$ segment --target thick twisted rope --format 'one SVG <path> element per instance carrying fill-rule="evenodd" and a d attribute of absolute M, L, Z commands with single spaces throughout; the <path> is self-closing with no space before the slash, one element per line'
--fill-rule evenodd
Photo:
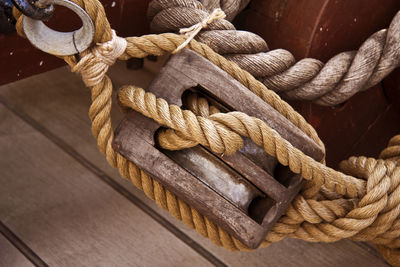
<path fill-rule="evenodd" d="M 156 137 L 157 139 L 157 143 L 163 148 L 169 150 L 179 150 L 193 147 L 199 144 L 192 136 L 186 137 L 178 130 L 169 128 L 159 130 Z M 196 93 L 190 91 L 184 104 L 188 105 L 188 110 L 193 111 L 194 115 L 206 118 L 213 114 L 222 112 L 218 108 L 214 106 L 209 104 L 208 100 L 203 97 L 201 97 Z M 123 97 L 123 90 L 121 90 L 119 96 Z"/>
<path fill-rule="evenodd" d="M 195 136 L 198 143 L 211 148 L 211 150 L 217 153 L 231 155 L 243 146 L 243 141 L 240 136 L 223 125 L 212 121 L 206 118 L 199 116 L 188 110 L 183 110 L 179 107 L 175 105 L 170 105 L 163 99 L 157 98 L 153 93 L 146 93 L 143 89 L 129 86 L 122 88 L 119 100 L 124 107 L 132 108 L 146 116 L 151 118 L 160 124 L 166 126 L 179 132 L 184 138 L 189 139 Z"/>
<path fill-rule="evenodd" d="M 369 194 L 362 190 L 363 186 L 359 186 L 360 190 L 355 186 L 358 182 L 363 183 L 363 180 L 352 177 L 348 179 L 354 179 L 353 184 L 349 184 L 341 187 L 339 182 L 333 178 L 331 182 L 323 181 L 325 186 L 329 186 L 338 193 L 350 197 L 365 199 L 362 203 L 365 205 L 346 213 L 347 217 L 340 217 L 334 220 L 335 224 L 331 222 L 322 222 L 316 225 L 314 221 L 308 222 L 303 220 L 299 223 L 294 223 L 295 220 L 289 217 L 284 217 L 267 238 L 267 241 L 271 242 L 279 240 L 288 235 L 294 237 L 298 237 L 312 241 L 333 241 L 345 237 L 356 236 L 355 234 L 366 228 L 374 222 L 383 206 L 384 200 L 380 200 L 380 196 L 374 197 L 376 193 L 373 186 L 380 183 L 374 182 L 371 187 L 372 192 Z M 157 112 L 158 108 L 153 106 L 158 100 L 152 100 L 153 104 L 145 102 L 145 92 L 137 93 L 137 90 L 142 92 L 142 89 L 131 87 L 126 87 L 120 92 L 122 93 L 120 101 L 136 109 L 146 115 L 149 115 L 148 111 L 140 109 L 148 109 Z M 159 43 L 165 48 L 166 41 L 161 37 L 172 37 L 172 35 L 162 35 L 155 38 L 152 36 L 148 36 L 152 43 Z M 302 218 L 308 218 L 312 216 L 302 215 L 304 209 L 296 209 L 291 212 L 289 207 L 288 214 L 296 214 L 300 213 Z M 203 49 L 196 49 L 196 42 L 192 41 L 189 47 L 202 54 L 206 54 Z M 318 202 L 314 200 L 315 202 L 311 201 L 312 205 L 317 207 L 324 205 L 322 201 Z M 313 177 L 316 170 L 310 171 L 308 175 L 306 170 L 303 176 Z M 287 160 L 289 165 L 297 160 L 289 157 Z M 160 114 L 153 117 L 164 117 L 170 118 L 171 114 L 166 114 L 162 116 Z M 146 103 L 139 108 L 136 106 L 136 102 Z M 278 155 L 278 160 L 284 163 L 284 154 L 281 159 Z M 136 101 L 134 99 L 134 95 L 142 97 Z M 338 200 L 328 202 L 333 206 Z M 319 213 L 324 214 L 328 208 L 325 208 Z M 338 213 L 346 209 L 342 207 L 338 209 Z M 373 208 L 374 212 L 364 211 Z M 241 73 L 234 70 L 240 78 Z M 393 175 L 390 168 L 388 176 Z M 329 217 L 328 215 L 322 216 L 322 214 L 319 218 Z M 360 222 L 354 224 L 354 220 L 359 220 Z M 344 199 L 339 199 L 339 201 L 347 201 Z M 221 115 L 221 113 L 210 116 Z M 292 169 L 296 171 L 296 166 Z M 398 175 L 398 170 L 394 175 Z M 133 42 L 127 42 L 133 45 Z M 169 108 L 164 110 L 168 112 Z M 377 179 L 382 178 L 379 175 Z M 368 166 L 373 165 L 371 162 Z M 386 185 L 385 189 L 389 190 Z M 345 176 L 345 180 L 349 177 Z M 294 203 L 298 203 L 297 199 Z M 303 197 L 299 196 L 300 200 Z M 128 50 L 130 46 L 128 43 Z M 173 51 L 174 47 L 170 49 Z M 332 213 L 330 220 L 332 220 Z M 392 187 L 396 188 L 397 185 Z M 140 46 L 142 41 L 140 40 Z M 139 41 L 139 39 L 134 40 Z M 396 196 L 396 194 L 391 195 Z"/>
<path fill-rule="evenodd" d="M 199 34 L 196 39 L 210 46 L 213 50 L 238 64 L 241 68 L 246 70 L 265 84 L 268 88 L 278 92 L 286 98 L 313 101 L 321 105 L 332 106 L 342 103 L 358 92 L 365 90 L 377 84 L 400 64 L 400 13 L 397 13 L 388 28 L 377 32 L 370 36 L 360 47 L 358 51 L 343 52 L 332 58 L 325 64 L 318 60 L 310 58 L 306 58 L 296 62 L 292 54 L 286 50 L 280 49 L 269 51 L 265 42 L 257 35 L 241 31 L 236 31 L 233 25 L 228 22 L 235 16 L 230 16 L 225 20 L 212 24 L 204 31 Z M 150 3 L 148 15 L 151 21 L 151 28 L 157 32 L 177 32 L 180 28 L 189 26 L 197 23 L 207 16 L 210 9 L 200 3 L 206 1 L 188 0 L 154 0 Z M 215 1 L 214 7 L 220 2 Z M 225 11 L 224 6 L 220 7 Z"/>
<path fill-rule="evenodd" d="M 210 147 L 210 149 L 217 153 L 234 153 L 233 149 L 228 151 L 228 147 L 239 149 L 243 144 L 236 139 L 239 135 L 247 137 L 260 146 L 270 155 L 277 158 L 280 163 L 290 168 L 292 172 L 302 175 L 305 179 L 314 181 L 318 185 L 326 184 L 330 186 L 330 190 L 334 190 L 347 197 L 358 197 L 363 195 L 365 186 L 364 181 L 347 176 L 328 167 L 312 159 L 293 146 L 279 135 L 276 131 L 271 128 L 263 121 L 240 112 L 218 113 L 211 115 L 209 119 L 195 115 L 189 110 L 182 111 L 179 107 L 172 105 L 168 106 L 164 99 L 158 99 L 151 93 L 146 93 L 143 89 L 132 86 L 128 86 L 121 89 L 119 95 L 119 101 L 124 107 L 128 107 L 139 112 L 144 115 L 153 119 L 160 124 L 168 127 L 177 131 L 186 137 L 195 140 L 199 143 Z M 218 137 L 208 138 L 203 137 L 208 136 L 210 131 L 214 134 L 218 135 L 219 131 L 212 131 L 219 127 L 226 129 L 231 129 L 233 132 L 225 131 Z M 228 145 L 221 150 L 214 150 L 214 146 L 219 149 L 218 145 Z M 321 188 L 317 187 L 313 191 L 310 196 L 314 195 Z M 207 127 L 201 128 L 199 124 L 205 124 L 207 120 Z M 204 142 L 204 139 L 208 141 L 209 145 Z M 196 128 L 195 130 L 189 129 L 189 127 Z M 215 144 L 211 143 L 215 140 Z"/>
<path fill-rule="evenodd" d="M 380 155 L 380 158 L 384 159 L 388 159 L 397 160 L 400 164 L 400 135 L 398 135 L 394 137 L 389 141 L 388 147 L 383 150 Z"/>
<path fill-rule="evenodd" d="M 200 22 L 188 28 L 183 28 L 179 30 L 179 34 L 184 34 L 189 37 L 185 40 L 185 42 L 181 44 L 178 48 L 173 51 L 172 54 L 176 54 L 189 44 L 189 43 L 202 29 L 207 27 L 208 25 L 217 20 L 223 19 L 227 16 L 226 15 L 220 8 L 216 8 L 208 17 L 205 18 Z"/>
<path fill-rule="evenodd" d="M 242 113 L 216 113 L 206 118 L 198 116 L 169 105 L 149 94 L 142 92 L 138 88 L 126 87 L 120 92 L 128 92 L 125 99 L 134 99 L 125 103 L 134 106 L 145 115 L 152 116 L 160 122 L 178 130 L 183 134 L 187 131 L 197 130 L 201 134 L 217 134 L 221 140 L 230 140 L 228 135 L 247 135 L 264 147 L 267 152 L 274 154 L 281 163 L 289 166 L 295 173 L 300 173 L 311 182 L 311 186 L 294 200 L 286 213 L 268 235 L 262 246 L 278 241 L 287 236 L 312 241 L 335 241 L 346 237 L 376 243 L 390 262 L 396 262 L 399 249 L 399 198 L 400 168 L 395 160 L 380 160 L 361 158 L 353 158 L 341 164 L 347 175 L 334 171 L 296 151 L 292 146 L 264 123 L 256 118 L 252 118 Z M 104 71 L 99 71 L 104 74 L 91 84 L 92 102 L 89 113 L 92 123 L 92 132 L 97 140 L 100 151 L 105 154 L 108 161 L 112 166 L 117 167 L 121 175 L 129 179 L 162 207 L 169 210 L 172 215 L 181 220 L 187 225 L 194 228 L 201 234 L 210 238 L 214 243 L 232 250 L 247 250 L 245 246 L 175 196 L 129 161 L 112 149 L 113 132 L 111 126 L 111 105 L 112 83 Z M 248 73 L 216 53 L 206 45 L 191 40 L 188 47 L 216 64 L 267 102 L 323 147 L 322 143 L 311 126 L 287 104 Z M 127 46 L 120 59 L 153 55 L 157 56 L 173 51 L 185 41 L 185 37 L 168 34 L 126 38 Z M 102 34 L 97 36 L 96 43 L 116 43 L 101 5 L 96 0 L 85 0 L 86 7 L 78 0 L 73 1 L 89 10 L 89 14 L 95 22 L 97 32 Z M 81 59 L 90 54 L 94 55 L 86 57 L 88 65 L 102 64 L 103 69 L 113 62 L 112 58 L 101 59 L 94 54 L 93 49 L 80 54 Z M 200 122 L 206 121 L 216 129 L 223 129 L 206 133 Z M 65 59 L 73 68 L 80 62 L 74 57 L 66 57 Z M 92 72 L 86 69 L 82 74 L 87 75 Z M 397 136 L 393 142 L 395 147 L 398 143 Z M 257 139 L 257 130 L 263 138 Z M 198 120 L 192 126 L 190 120 Z M 110 52 L 113 57 L 119 53 Z M 141 103 L 135 101 L 136 97 Z M 206 138 L 211 147 L 211 142 Z"/>
<path fill-rule="evenodd" d="M 308 200 L 312 206 L 303 206 L 301 209 L 308 209 L 306 214 L 310 214 L 306 221 L 314 223 L 319 223 L 324 220 L 331 223 L 336 219 L 334 211 L 347 212 L 355 207 L 352 200 L 347 200 L 347 202 L 343 202 L 343 199 L 333 199 L 333 201 L 324 201 L 322 205 L 317 201 Z M 399 215 L 399 205 L 397 196 L 400 192 L 396 192 L 392 191 L 390 196 L 394 201 L 389 200 L 390 205 L 386 205 L 385 212 L 379 219 L 375 219 L 375 227 L 370 227 L 360 235 L 366 236 L 361 240 L 377 238 L 379 234 L 385 233 L 385 237 L 389 235 L 388 227 Z M 220 111 L 215 107 L 209 104 L 205 98 L 201 97 L 192 92 L 187 99 L 186 104 L 196 115 L 200 115 L 204 117 L 208 117 L 213 114 L 220 118 Z M 158 138 L 159 142 L 164 142 L 173 147 L 164 147 L 168 149 L 181 149 L 182 145 L 176 142 L 175 134 L 179 136 L 179 132 L 168 129 L 159 133 Z M 400 144 L 400 136 L 395 136 L 389 143 L 389 147 L 381 153 L 381 158 L 389 158 L 393 159 L 396 155 L 400 155 L 400 151 L 398 147 Z M 347 162 L 342 163 L 341 168 L 353 173 L 359 169 L 363 170 L 368 160 L 365 158 L 353 158 Z M 290 219 L 294 222 L 300 223 L 304 221 L 301 216 Z M 397 179 L 391 187 L 397 189 L 400 177 L 395 176 Z M 298 205 L 299 200 L 305 200 L 302 198 L 297 198 L 293 203 L 300 209 Z M 364 172 L 356 174 L 359 176 L 369 177 L 370 175 Z M 320 215 L 315 213 L 313 210 L 325 211 Z M 120 92 L 120 96 L 125 94 L 126 88 Z M 195 142 L 185 147 L 190 147 L 198 144 Z M 377 163 L 370 159 L 368 161 L 372 164 Z M 356 166 L 357 161 L 363 165 L 361 166 Z M 353 239 L 357 239 L 356 235 L 353 235 Z M 135 101 L 130 100 L 128 105 Z M 247 136 L 246 132 L 241 134 Z M 255 142 L 260 145 L 257 139 Z M 381 238 L 378 242 L 383 242 Z M 338 214 L 340 217 L 345 215 Z M 228 124 L 226 123 L 222 121 L 223 124 Z M 244 121 L 243 125 L 247 124 Z M 163 146 L 164 143 L 159 143 Z M 368 207 L 369 211 L 372 208 Z M 394 239 L 389 237 L 389 240 Z M 238 128 L 230 126 L 232 128 Z M 247 132 L 249 132 L 248 127 Z"/>
<path fill-rule="evenodd" d="M 361 198 L 358 203 L 352 210 L 345 207 L 350 207 L 354 200 L 338 199 L 327 201 L 317 201 L 310 199 L 308 204 L 302 195 L 298 196 L 294 202 L 295 205 L 303 200 L 306 204 L 293 210 L 291 206 L 287 212 L 287 217 L 283 217 L 267 238 L 267 242 L 275 242 L 287 236 L 299 238 L 313 242 L 333 242 L 345 238 L 351 238 L 355 240 L 368 241 L 384 245 L 390 249 L 399 247 L 398 236 L 398 225 L 400 221 L 400 167 L 393 161 L 376 160 L 359 157 L 342 163 L 342 169 L 351 174 L 368 179 L 367 184 L 363 184 L 360 188 L 366 187 L 366 192 L 356 193 L 357 189 L 350 190 L 356 195 L 349 195 L 342 190 L 348 190 L 360 180 L 355 179 L 340 188 L 340 173 L 332 170 L 323 165 L 319 167 L 327 174 L 328 179 L 323 182 L 326 188 L 347 197 Z M 216 121 L 233 129 L 244 136 L 248 136 L 259 145 L 264 145 L 264 149 L 270 154 L 276 157 L 280 163 L 287 165 L 296 173 L 303 169 L 302 176 L 307 179 L 307 174 L 314 173 L 302 168 L 294 169 L 290 162 L 296 162 L 297 155 L 293 156 L 282 154 L 276 153 L 277 146 L 273 143 L 281 137 L 271 138 L 268 127 L 264 122 L 254 118 L 246 118 L 244 113 L 232 112 L 227 114 L 219 113 L 213 114 L 208 118 L 216 117 Z M 123 105 L 131 108 L 149 117 L 154 118 L 161 124 L 168 126 L 170 120 L 175 120 L 174 116 L 169 112 L 174 106 L 162 109 L 156 104 L 163 102 L 150 93 L 145 93 L 143 89 L 130 86 L 122 88 L 120 92 L 120 101 Z M 257 121 L 262 129 L 262 136 L 268 136 L 262 140 L 268 140 L 263 144 L 258 143 L 254 136 L 257 136 L 253 127 L 246 126 L 247 122 L 252 120 Z M 265 147 L 272 144 L 274 151 Z M 175 124 L 170 124 L 174 129 L 179 131 Z M 245 126 L 241 129 L 237 121 Z M 145 101 L 151 97 L 152 101 Z M 310 167 L 315 171 L 317 167 Z M 230 120 L 232 115 L 235 121 Z M 335 213 L 329 208 L 334 208 Z M 316 180 L 316 176 L 310 179 Z M 163 120 L 158 118 L 168 118 Z M 338 203 L 342 205 L 338 208 Z"/>

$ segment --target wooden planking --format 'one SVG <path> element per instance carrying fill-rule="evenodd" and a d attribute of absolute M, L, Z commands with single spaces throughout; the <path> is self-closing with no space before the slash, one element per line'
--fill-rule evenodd
<path fill-rule="evenodd" d="M 8 241 L 4 236 L 0 234 L 0 267 L 7 267 L 12 266 L 25 267 L 34 266 L 31 262 Z"/>
<path fill-rule="evenodd" d="M 192 264 L 196 266 L 210 266 L 210 263 L 158 224 L 129 201 L 110 187 L 99 181 L 97 177 L 4 107 L 0 105 L 0 144 L 2 155 L 8 155 L 0 158 L 0 168 L 2 172 L 0 179 L 0 218 L 7 227 L 17 235 L 50 266 L 124 266 L 130 265 L 151 266 L 163 266 Z"/>
<path fill-rule="evenodd" d="M 34 265 L 38 267 L 46 267 L 48 266 L 43 260 L 14 233 L 1 221 L 0 222 L 0 233 L 17 249 Z"/>
<path fill-rule="evenodd" d="M 155 204 L 144 196 L 142 192 L 132 186 L 129 181 L 120 178 L 116 171 L 109 167 L 104 158 L 97 150 L 96 145 L 90 133 L 90 123 L 86 115 L 89 103 L 89 94 L 77 77 L 65 69 L 59 69 L 51 72 L 12 84 L 0 88 L 0 94 L 17 107 L 31 116 L 54 134 L 61 138 L 78 152 L 100 168 L 106 174 L 110 176 L 151 207 L 156 210 L 164 217 L 176 225 L 197 242 L 201 244 L 215 255 L 231 266 L 241 266 L 245 264 L 252 266 L 336 266 L 340 264 L 347 266 L 362 264 L 366 266 L 387 266 L 380 258 L 353 242 L 346 240 L 331 244 L 318 244 L 308 243 L 298 240 L 285 240 L 266 248 L 257 250 L 251 253 L 231 253 L 222 248 L 215 247 L 210 241 L 201 237 L 194 231 L 187 228 L 181 223 L 171 217 L 168 213 L 157 208 Z M 122 63 L 112 67 L 111 73 L 114 82 L 119 85 L 131 83 L 143 86 L 150 80 L 152 75 L 145 71 L 126 71 Z M 115 106 L 113 116 L 120 118 L 123 116 Z"/>

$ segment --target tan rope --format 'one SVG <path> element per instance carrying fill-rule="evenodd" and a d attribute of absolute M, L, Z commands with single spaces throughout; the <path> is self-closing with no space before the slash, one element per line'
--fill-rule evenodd
<path fill-rule="evenodd" d="M 207 27 L 208 25 L 217 20 L 224 19 L 226 16 L 224 12 L 219 8 L 216 8 L 210 15 L 205 18 L 200 22 L 187 28 L 183 28 L 179 30 L 180 35 L 181 34 L 185 34 L 188 38 L 172 52 L 172 54 L 176 54 L 189 44 L 190 42 L 202 29 Z"/>
<path fill-rule="evenodd" d="M 113 65 L 118 57 L 122 55 L 126 49 L 127 43 L 125 39 L 117 36 L 114 30 L 112 30 L 112 40 L 102 43 L 98 43 L 92 49 L 91 47 L 91 52 L 86 54 L 72 69 L 73 72 L 77 72 L 81 74 L 84 82 L 87 87 L 93 86 L 101 82 L 108 70 L 109 66 Z"/>
<path fill-rule="evenodd" d="M 175 105 L 170 105 L 163 99 L 157 98 L 153 93 L 147 93 L 142 89 L 128 86 L 122 88 L 119 100 L 122 105 L 136 110 L 144 115 L 153 119 L 160 124 L 176 130 L 187 139 L 194 137 L 202 145 L 210 147 L 214 152 L 228 155 L 232 154 L 242 147 L 243 143 L 241 136 L 230 130 L 222 124 L 216 123 L 206 118 L 199 116 L 188 110 L 181 110 L 181 108 Z"/>
<path fill-rule="evenodd" d="M 180 150 L 186 148 L 190 148 L 200 144 L 190 136 L 189 138 L 186 137 L 178 131 L 171 129 L 161 129 L 158 133 L 156 137 L 159 145 L 163 148 L 169 150 Z M 218 108 L 212 105 L 209 105 L 208 101 L 204 98 L 193 92 L 189 92 L 186 103 L 184 104 L 188 104 L 188 110 L 192 111 L 196 116 L 207 118 L 211 115 L 220 112 Z"/>
<path fill-rule="evenodd" d="M 157 98 L 151 93 L 146 93 L 143 89 L 132 86 L 126 86 L 121 89 L 119 95 L 119 100 L 122 105 L 133 109 L 165 126 L 178 131 L 185 137 L 194 140 L 203 145 L 210 147 L 211 150 L 217 153 L 231 154 L 241 147 L 242 143 L 239 135 L 248 137 L 259 146 L 263 147 L 266 152 L 272 156 L 276 157 L 281 164 L 289 166 L 292 172 L 302 175 L 305 179 L 313 181 L 317 185 L 325 184 L 331 190 L 335 190 L 339 193 L 347 197 L 360 197 L 365 193 L 364 189 L 365 185 L 364 181 L 350 177 L 334 170 L 314 160 L 300 151 L 283 138 L 263 121 L 240 112 L 218 113 L 211 115 L 209 119 L 195 115 L 190 111 L 186 110 L 182 111 L 179 107 L 172 105 L 168 106 L 165 100 Z M 311 189 L 310 196 L 314 195 L 319 189 L 319 187 Z M 201 124 L 207 127 L 200 127 Z"/>
<path fill-rule="evenodd" d="M 389 142 L 388 147 L 383 150 L 380 155 L 380 158 L 387 159 L 397 160 L 400 164 L 400 135 L 396 135 L 398 136 L 394 136 Z"/>
<path fill-rule="evenodd" d="M 383 160 L 368 159 L 364 157 L 352 158 L 340 164 L 345 173 L 337 172 L 306 156 L 281 137 L 261 120 L 237 112 L 223 113 L 216 113 L 206 118 L 181 109 L 135 87 L 125 87 L 121 92 L 121 102 L 139 111 L 176 130 L 186 138 L 188 132 L 195 131 L 196 142 L 201 142 L 212 147 L 219 142 L 213 149 L 228 150 L 227 144 L 231 142 L 240 147 L 240 135 L 248 136 L 285 165 L 289 166 L 294 172 L 300 173 L 309 181 L 305 191 L 298 195 L 280 220 L 268 235 L 262 246 L 278 241 L 287 236 L 298 238 L 313 242 L 332 242 L 344 238 L 350 238 L 379 244 L 379 249 L 389 262 L 393 264 L 399 262 L 400 234 L 400 170 L 399 163 L 391 159 Z M 90 86 L 92 96 L 92 103 L 89 113 L 92 123 L 92 131 L 101 152 L 105 154 L 108 161 L 112 166 L 117 167 L 121 175 L 129 179 L 149 197 L 161 207 L 168 210 L 173 216 L 194 228 L 202 235 L 209 238 L 216 244 L 231 250 L 248 250 L 245 246 L 178 198 L 122 156 L 113 150 L 112 143 L 114 137 L 111 125 L 112 83 L 104 71 Z M 263 99 L 302 130 L 323 148 L 323 144 L 312 127 L 286 103 L 247 72 L 216 53 L 206 45 L 192 40 L 187 46 L 211 61 Z M 187 38 L 173 34 L 163 34 L 126 38 L 127 43 L 125 52 L 119 58 L 157 56 L 174 51 Z M 112 40 L 112 33 L 101 4 L 96 0 L 72 0 L 85 9 L 94 21 L 96 28 L 95 43 L 104 43 Z M 73 68 L 78 64 L 76 57 L 65 57 L 66 62 Z M 92 51 L 81 52 L 81 59 L 91 53 L 96 63 L 96 54 Z M 399 138 L 395 137 L 389 147 L 397 146 Z M 213 137 L 203 139 L 201 135 Z M 201 120 L 209 127 L 203 127 Z"/>
<path fill-rule="evenodd" d="M 264 40 L 255 34 L 244 31 L 237 31 L 231 21 L 237 13 L 230 14 L 227 20 L 222 20 L 209 26 L 197 35 L 196 39 L 208 45 L 218 53 L 233 61 L 259 79 L 270 89 L 280 93 L 284 98 L 313 101 L 321 105 L 332 106 L 342 103 L 358 92 L 363 91 L 377 84 L 394 69 L 400 65 L 400 12 L 398 12 L 393 19 L 388 29 L 381 30 L 371 35 L 360 47 L 357 51 L 350 51 L 341 53 L 333 57 L 325 64 L 319 60 L 311 58 L 302 59 L 297 62 L 292 54 L 288 51 L 283 49 L 269 50 Z M 200 3 L 208 4 L 206 0 L 153 0 L 149 6 L 148 16 L 151 21 L 151 28 L 156 32 L 177 32 L 180 28 L 196 23 L 209 15 L 211 8 Z M 219 3 L 225 1 L 216 1 L 212 8 L 219 7 Z M 230 0 L 238 4 L 244 1 Z M 221 8 L 225 11 L 226 6 L 222 4 Z"/>

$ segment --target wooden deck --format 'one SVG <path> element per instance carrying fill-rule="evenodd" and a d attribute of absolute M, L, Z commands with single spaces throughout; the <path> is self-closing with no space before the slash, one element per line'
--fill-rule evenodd
<path fill-rule="evenodd" d="M 91 134 L 88 112 L 90 96 L 79 77 L 64 67 L 53 71 L 0 87 L 0 233 L 0 266 L 202 266 L 376 266 L 388 266 L 373 248 L 368 245 L 347 240 L 331 244 L 318 244 L 289 239 L 251 253 L 233 253 L 217 247 L 160 209 L 140 191 L 129 182 L 121 178 L 115 170 L 110 167 L 97 149 L 96 143 Z M 154 63 L 146 62 L 145 69 L 138 71 L 127 70 L 122 62 L 111 69 L 111 75 L 116 86 L 131 83 L 145 87 L 154 76 L 155 68 Z M 114 121 L 118 121 L 121 117 L 118 107 L 114 106 Z"/>

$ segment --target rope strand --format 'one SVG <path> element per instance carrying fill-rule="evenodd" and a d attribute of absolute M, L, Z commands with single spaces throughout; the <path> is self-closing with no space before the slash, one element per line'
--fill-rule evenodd
<path fill-rule="evenodd" d="M 375 85 L 381 81 L 394 69 L 400 65 L 400 13 L 399 11 L 393 19 L 388 29 L 381 30 L 370 36 L 360 47 L 357 51 L 351 51 L 340 53 L 329 60 L 326 64 L 316 59 L 306 58 L 296 62 L 294 57 L 288 50 L 280 49 L 270 51 L 264 40 L 259 36 L 249 32 L 236 30 L 233 24 L 229 22 L 235 17 L 237 13 L 230 14 L 227 20 L 222 20 L 217 24 L 210 25 L 196 36 L 196 40 L 205 43 L 218 53 L 232 61 L 264 83 L 268 88 L 281 94 L 283 98 L 311 101 L 324 106 L 334 106 L 344 102 L 357 93 L 365 90 Z M 210 11 L 209 7 L 204 7 L 201 2 L 207 3 L 209 1 L 187 0 L 153 0 L 150 4 L 148 13 L 152 30 L 158 33 L 165 32 L 176 32 L 188 23 L 195 24 L 203 18 L 208 16 Z M 233 0 L 237 3 L 244 1 Z M 222 5 L 223 11 L 227 6 Z"/>
<path fill-rule="evenodd" d="M 172 53 L 172 54 L 176 54 L 189 44 L 192 39 L 203 29 L 207 27 L 208 25 L 217 20 L 223 19 L 227 16 L 226 15 L 220 8 L 216 8 L 210 15 L 205 18 L 200 22 L 188 28 L 184 28 L 180 29 L 179 33 L 182 34 L 186 35 L 188 37 L 185 41 L 185 42 L 178 46 Z"/>

